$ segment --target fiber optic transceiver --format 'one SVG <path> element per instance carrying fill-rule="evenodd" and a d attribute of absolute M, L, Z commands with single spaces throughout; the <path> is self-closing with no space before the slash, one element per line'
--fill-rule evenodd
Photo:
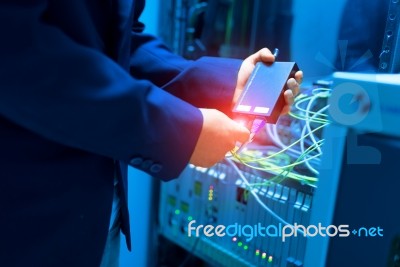
<path fill-rule="evenodd" d="M 276 123 L 282 110 L 285 105 L 284 92 L 286 89 L 286 83 L 289 78 L 294 78 L 295 72 L 299 70 L 297 64 L 294 62 L 276 62 L 270 65 L 260 62 L 256 64 L 256 65 L 246 84 L 244 89 L 232 111 L 237 114 L 247 115 L 254 118 L 262 118 L 268 123 Z"/>

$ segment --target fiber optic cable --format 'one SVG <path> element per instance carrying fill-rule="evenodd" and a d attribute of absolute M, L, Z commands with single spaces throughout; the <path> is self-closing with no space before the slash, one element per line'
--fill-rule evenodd
<path fill-rule="evenodd" d="M 258 195 L 254 192 L 254 189 L 252 189 L 251 188 L 250 184 L 246 178 L 241 171 L 231 159 L 226 159 L 229 164 L 233 167 L 238 174 L 239 176 L 246 185 L 247 186 L 250 188 L 250 190 L 249 190 L 258 203 L 273 217 L 283 224 L 286 225 L 288 225 L 294 228 L 294 225 L 293 225 L 286 221 L 281 217 L 273 211 L 266 205 L 261 200 Z M 297 231 L 303 235 L 305 235 L 303 231 L 298 228 L 297 227 Z"/>
<path fill-rule="evenodd" d="M 290 148 L 301 142 L 301 139 L 298 140 L 294 142 L 290 145 L 289 145 L 285 148 L 274 154 L 270 155 L 266 157 L 262 157 L 248 161 L 246 162 L 257 162 L 259 161 L 268 159 L 285 152 L 286 151 Z M 311 131 L 311 132 L 315 132 L 321 129 L 327 125 L 328 124 L 323 124 L 316 128 Z M 232 151 L 230 152 L 236 157 L 238 157 L 236 153 Z M 302 137 L 303 138 L 304 138 L 310 135 L 310 133 L 307 134 Z"/>
<path fill-rule="evenodd" d="M 302 136 L 304 135 L 306 130 L 309 130 L 307 131 L 311 132 L 311 127 L 309 121 L 306 121 L 306 125 L 303 128 L 302 132 Z M 305 163 L 310 170 L 311 171 L 316 174 L 320 174 L 319 173 L 315 168 L 313 168 L 309 162 L 310 161 L 305 161 Z M 325 106 L 325 107 L 321 109 L 313 115 L 312 115 L 311 119 L 319 113 L 324 111 L 328 109 L 329 106 Z M 303 153 L 305 149 L 304 142 L 304 138 L 300 144 L 301 150 Z M 312 140 L 314 145 L 316 142 L 316 141 L 313 133 L 312 135 L 311 133 L 310 137 Z M 320 146 L 317 147 L 317 148 L 320 155 L 322 155 L 322 152 Z M 311 104 L 311 101 L 310 102 Z"/>
<path fill-rule="evenodd" d="M 264 171 L 274 172 L 274 171 L 282 169 L 287 169 L 283 171 L 287 171 L 288 168 L 289 169 L 289 173 L 287 174 L 285 178 L 288 177 L 296 180 L 303 181 L 308 182 L 306 183 L 313 182 L 317 182 L 317 178 L 307 176 L 303 175 L 298 175 L 294 173 L 290 173 L 294 167 L 299 165 L 305 162 L 308 159 L 304 159 L 305 157 L 316 149 L 316 147 L 320 145 L 323 141 L 321 140 L 317 142 L 319 143 L 311 146 L 300 155 L 298 159 L 294 162 L 285 166 L 281 166 L 268 162 L 262 163 L 264 162 L 258 163 L 263 166 L 262 167 L 254 166 L 249 164 L 242 160 L 242 158 L 237 158 L 240 162 L 246 166 L 257 170 Z M 318 154 L 311 157 L 315 157 L 319 156 Z M 281 174 L 278 175 L 282 175 L 282 172 Z"/>

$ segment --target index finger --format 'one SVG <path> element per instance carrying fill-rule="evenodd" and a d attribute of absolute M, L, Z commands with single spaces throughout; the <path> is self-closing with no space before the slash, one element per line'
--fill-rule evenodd
<path fill-rule="evenodd" d="M 275 61 L 275 58 L 272 53 L 268 48 L 263 48 L 261 49 L 252 55 L 251 56 L 251 60 L 254 65 L 258 62 L 262 61 L 263 62 L 267 63 L 271 63 Z"/>
<path fill-rule="evenodd" d="M 300 84 L 303 82 L 303 72 L 300 70 L 295 73 L 295 78 L 299 85 Z"/>

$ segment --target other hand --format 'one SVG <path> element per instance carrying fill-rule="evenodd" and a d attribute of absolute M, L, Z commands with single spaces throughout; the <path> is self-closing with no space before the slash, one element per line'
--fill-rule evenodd
<path fill-rule="evenodd" d="M 245 85 L 257 62 L 263 62 L 269 64 L 273 63 L 275 60 L 275 58 L 269 49 L 264 48 L 251 55 L 244 60 L 241 66 L 238 74 L 238 78 L 233 100 L 234 105 L 243 91 Z M 286 104 L 282 110 L 282 114 L 286 114 L 290 111 L 290 107 L 293 103 L 295 98 L 299 93 L 299 85 L 301 84 L 303 77 L 303 72 L 298 70 L 295 74 L 295 78 L 291 78 L 287 81 L 287 85 L 288 89 L 284 93 Z"/>
<path fill-rule="evenodd" d="M 193 153 L 190 160 L 190 163 L 202 167 L 211 167 L 225 157 L 226 153 L 233 149 L 237 141 L 242 143 L 247 141 L 249 138 L 249 130 L 231 119 L 220 111 L 213 109 L 200 109 L 203 116 L 203 124 L 201 132 Z"/>

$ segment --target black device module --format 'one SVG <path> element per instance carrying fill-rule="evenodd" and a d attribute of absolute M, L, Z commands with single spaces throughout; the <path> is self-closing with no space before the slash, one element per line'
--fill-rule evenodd
<path fill-rule="evenodd" d="M 275 62 L 269 65 L 259 62 L 256 65 L 248 80 L 242 93 L 232 111 L 237 114 L 249 115 L 251 116 L 265 119 L 267 123 L 276 123 L 282 110 L 285 105 L 284 92 L 286 89 L 286 84 L 288 79 L 293 77 L 294 79 L 295 72 L 299 70 L 297 64 L 294 62 Z"/>

